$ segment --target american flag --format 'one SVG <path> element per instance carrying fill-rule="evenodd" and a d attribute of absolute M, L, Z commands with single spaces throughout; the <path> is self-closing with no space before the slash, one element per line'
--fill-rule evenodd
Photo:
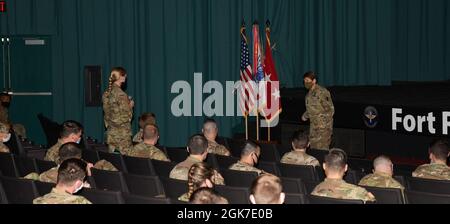
<path fill-rule="evenodd" d="M 240 69 L 241 91 L 239 91 L 240 97 L 240 107 L 243 115 L 248 116 L 252 111 L 255 104 L 254 91 L 252 84 L 252 68 L 250 64 L 249 57 L 249 52 L 247 40 L 245 30 L 245 24 L 241 28 L 241 46 Z"/>

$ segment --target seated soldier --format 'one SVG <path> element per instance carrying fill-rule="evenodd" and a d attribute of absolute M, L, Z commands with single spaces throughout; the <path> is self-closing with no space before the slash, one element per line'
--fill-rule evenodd
<path fill-rule="evenodd" d="M 242 148 L 240 160 L 236 163 L 230 166 L 229 169 L 239 171 L 247 171 L 259 173 L 257 174 L 260 175 L 266 172 L 255 167 L 258 162 L 258 160 L 260 156 L 261 150 L 259 145 L 253 141 L 249 140 L 247 140 Z"/>
<path fill-rule="evenodd" d="M 143 158 L 147 158 L 155 160 L 166 161 L 170 161 L 164 153 L 159 149 L 155 146 L 157 144 L 159 137 L 159 133 L 158 128 L 156 125 L 152 124 L 146 124 L 144 128 L 143 133 L 144 141 L 134 146 L 133 149 L 128 152 L 128 155 L 131 156 Z"/>
<path fill-rule="evenodd" d="M 139 131 L 134 135 L 133 140 L 134 143 L 141 143 L 143 140 L 144 131 L 144 127 L 148 124 L 156 125 L 156 117 L 154 113 L 150 113 L 146 112 L 147 113 L 143 113 L 139 118 Z"/>
<path fill-rule="evenodd" d="M 12 124 L 9 117 L 9 113 L 8 111 L 10 107 L 12 98 L 10 94 L 6 92 L 2 92 L 1 94 L 0 92 L 0 123 L 3 123 L 9 125 L 12 129 L 18 136 L 23 136 L 21 137 L 26 138 L 26 131 L 25 127 L 21 124 Z"/>
<path fill-rule="evenodd" d="M 293 151 L 286 153 L 282 158 L 280 162 L 285 164 L 300 165 L 320 166 L 320 164 L 318 160 L 312 156 L 311 156 L 306 153 L 306 149 L 310 146 L 309 139 L 309 134 L 305 132 L 301 131 L 297 131 L 293 134 L 291 143 L 293 148 Z"/>
<path fill-rule="evenodd" d="M 333 198 L 340 199 L 350 199 L 361 200 L 365 202 L 370 201 L 375 201 L 375 196 L 363 188 L 352 184 L 346 183 L 343 179 L 344 175 L 348 168 L 347 161 L 347 157 L 344 151 L 340 149 L 331 149 L 328 155 L 325 156 L 323 167 L 327 178 L 323 182 L 316 186 L 311 194 L 317 196 Z"/>
<path fill-rule="evenodd" d="M 10 151 L 8 147 L 4 143 L 8 142 L 9 141 L 11 137 L 11 133 L 9 131 L 10 128 L 8 124 L 0 123 L 0 140 L 1 138 L 0 145 L 0 152 L 7 153 L 11 152 Z"/>
<path fill-rule="evenodd" d="M 67 121 L 63 123 L 61 132 L 60 133 L 60 138 L 59 138 L 57 143 L 50 148 L 47 152 L 44 159 L 47 161 L 52 161 L 56 163 L 60 163 L 58 161 L 58 155 L 60 147 L 64 144 L 67 143 L 71 142 L 79 144 L 81 140 L 82 133 L 82 129 L 78 123 L 71 121 Z"/>
<path fill-rule="evenodd" d="M 206 119 L 203 125 L 203 129 L 202 130 L 203 134 L 208 141 L 208 153 L 215 154 L 223 156 L 230 156 L 231 154 L 229 150 L 224 146 L 216 142 L 216 139 L 218 135 L 218 131 L 217 124 L 214 119 Z"/>
<path fill-rule="evenodd" d="M 200 188 L 204 187 L 213 188 L 214 186 L 212 179 L 215 170 L 206 163 L 202 162 L 199 163 L 196 163 L 192 165 L 189 171 L 188 178 L 188 192 L 179 197 L 178 200 L 186 202 L 188 202 L 194 191 Z"/>
<path fill-rule="evenodd" d="M 78 144 L 69 142 L 61 146 L 58 157 L 61 158 L 57 161 L 63 161 L 74 158 L 78 159 L 82 159 L 82 151 L 79 147 Z M 32 179 L 37 180 L 43 182 L 56 183 L 57 179 L 58 170 L 59 166 L 58 166 L 44 172 L 39 175 L 35 173 L 31 173 L 24 177 L 26 179 Z M 113 171 L 119 171 L 111 163 L 105 160 L 100 160 L 94 165 L 90 163 L 86 163 L 87 165 L 87 169 L 86 171 L 88 176 L 91 176 L 91 168 Z"/>
<path fill-rule="evenodd" d="M 421 178 L 425 179 L 444 180 L 450 180 L 450 168 L 447 164 L 447 159 L 450 155 L 449 150 L 449 143 L 444 140 L 439 140 L 432 144 L 429 150 L 429 158 L 431 162 L 430 164 L 425 164 L 418 167 L 412 174 L 413 177 Z"/>
<path fill-rule="evenodd" d="M 193 193 L 190 199 L 190 203 L 193 204 L 229 204 L 227 199 L 221 196 L 215 191 L 211 188 L 205 187 L 201 188 L 200 188 L 193 192 Z"/>
<path fill-rule="evenodd" d="M 386 156 L 383 155 L 376 158 L 373 163 L 374 169 L 373 174 L 370 174 L 361 179 L 359 183 L 360 186 L 364 186 L 384 188 L 398 188 L 404 190 L 404 187 L 397 181 L 393 177 L 393 165 L 391 160 Z"/>
<path fill-rule="evenodd" d="M 33 204 L 90 204 L 92 203 L 82 196 L 73 195 L 83 188 L 84 180 L 86 176 L 86 164 L 82 160 L 73 158 L 66 160 L 60 165 L 58 169 L 57 180 L 57 184 L 51 191 L 51 192 L 41 197 L 37 198 L 33 200 Z"/>
<path fill-rule="evenodd" d="M 189 170 L 193 164 L 203 162 L 206 158 L 208 153 L 207 150 L 208 145 L 207 140 L 204 136 L 200 135 L 193 135 L 189 140 L 187 149 L 189 153 L 189 157 L 184 161 L 178 164 L 174 167 L 170 173 L 170 178 L 175 179 L 188 181 L 188 176 Z M 214 174 L 212 178 L 213 183 L 217 185 L 224 185 L 224 180 L 222 176 L 215 169 Z"/>
<path fill-rule="evenodd" d="M 285 195 L 283 192 L 280 178 L 276 176 L 269 174 L 263 174 L 255 179 L 252 184 L 251 190 L 250 201 L 253 204 L 283 204 L 285 199 Z"/>

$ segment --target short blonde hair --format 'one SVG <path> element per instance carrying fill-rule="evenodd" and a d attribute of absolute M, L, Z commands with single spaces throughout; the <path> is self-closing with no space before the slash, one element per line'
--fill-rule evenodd
<path fill-rule="evenodd" d="M 280 178 L 276 176 L 269 174 L 263 174 L 254 180 L 251 189 L 251 193 L 255 199 L 255 203 L 258 204 L 275 204 L 279 202 L 282 191 L 282 187 Z"/>

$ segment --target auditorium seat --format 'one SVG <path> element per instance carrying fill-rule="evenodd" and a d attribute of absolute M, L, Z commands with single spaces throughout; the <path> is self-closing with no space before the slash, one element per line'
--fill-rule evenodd
<path fill-rule="evenodd" d="M 186 147 L 166 147 L 167 153 L 170 160 L 174 162 L 179 163 L 185 160 L 189 155 L 189 154 Z"/>
<path fill-rule="evenodd" d="M 279 176 L 281 175 L 278 167 L 276 163 L 275 162 L 271 162 L 259 161 L 256 167 L 259 169 L 264 170 L 264 171 L 274 175 Z"/>
<path fill-rule="evenodd" d="M 229 150 L 230 150 L 230 147 L 228 143 L 230 141 L 229 138 L 218 136 L 216 137 L 216 141 L 219 145 L 220 144 L 224 146 Z"/>
<path fill-rule="evenodd" d="M 303 180 L 304 181 L 319 181 L 319 178 L 317 173 L 314 167 L 312 166 L 293 165 L 280 163 L 279 166 L 281 174 L 281 176 L 293 178 L 299 178 Z"/>
<path fill-rule="evenodd" d="M 407 189 L 408 189 L 406 179 L 405 177 L 400 175 L 397 175 L 392 177 L 397 181 L 403 186 Z"/>
<path fill-rule="evenodd" d="M 13 156 L 19 173 L 20 178 L 21 177 L 23 177 L 33 172 L 36 172 L 37 174 L 38 170 L 37 165 L 35 159 L 25 156 Z"/>
<path fill-rule="evenodd" d="M 32 180 L 15 178 L 13 177 L 8 177 L 2 176 L 0 179 L 1 182 L 8 201 L 11 204 L 32 204 L 33 200 L 39 196 L 37 188 Z"/>
<path fill-rule="evenodd" d="M 443 194 L 450 195 L 450 181 L 438 180 L 424 179 L 411 177 L 407 177 L 407 179 L 409 190 L 414 191 L 426 192 L 430 193 L 439 194 Z"/>
<path fill-rule="evenodd" d="M 238 162 L 239 159 L 235 157 L 227 156 L 225 156 L 215 155 L 216 158 L 220 169 L 228 169 L 229 167 L 237 162 Z"/>
<path fill-rule="evenodd" d="M 38 169 L 38 173 L 42 173 L 52 168 L 57 166 L 56 163 L 55 163 L 51 161 L 40 160 L 36 160 L 37 167 Z"/>
<path fill-rule="evenodd" d="M 1 182 L 0 180 L 0 204 L 8 204 L 7 197 L 5 191 Z"/>
<path fill-rule="evenodd" d="M 115 153 L 111 153 L 100 151 L 98 151 L 99 159 L 101 160 L 105 160 L 109 162 L 115 166 L 118 170 L 123 172 L 126 173 L 127 171 L 125 163 L 121 154 Z"/>
<path fill-rule="evenodd" d="M 268 144 L 262 143 L 260 144 L 261 152 L 259 159 L 260 161 L 275 162 L 279 162 L 280 160 L 280 155 L 275 144 Z"/>
<path fill-rule="evenodd" d="M 168 198 L 161 198 L 149 197 L 137 195 L 122 193 L 122 194 L 124 201 L 125 204 L 171 204 L 171 200 Z"/>
<path fill-rule="evenodd" d="M 407 203 L 410 204 L 450 204 L 450 195 L 446 195 L 429 193 L 424 192 L 412 191 L 406 190 L 405 193 L 405 198 Z"/>
<path fill-rule="evenodd" d="M 34 181 L 35 184 L 37 189 L 40 196 L 43 196 L 51 192 L 51 191 L 56 185 L 57 184 L 51 183 L 36 181 Z"/>
<path fill-rule="evenodd" d="M 160 178 L 161 181 L 163 185 L 166 198 L 167 197 L 176 200 L 178 200 L 179 197 L 188 191 L 188 186 L 187 181 L 178 180 L 169 178 Z"/>
<path fill-rule="evenodd" d="M 156 172 L 154 168 L 151 160 L 147 158 L 132 157 L 128 156 L 123 156 L 124 161 L 126 165 L 128 173 L 140 175 L 153 176 L 157 176 Z"/>
<path fill-rule="evenodd" d="M 364 188 L 369 192 L 370 192 L 375 196 L 377 205 L 378 204 L 404 204 L 405 202 L 402 190 L 397 188 L 384 188 L 374 187 L 360 186 Z"/>
<path fill-rule="evenodd" d="M 244 144 L 244 140 L 233 139 L 229 139 L 229 149 L 231 152 L 231 154 L 233 157 L 240 158 L 241 152 L 241 150 Z"/>
<path fill-rule="evenodd" d="M 395 164 L 394 167 L 394 175 L 399 175 L 407 177 L 411 177 L 412 176 L 412 172 L 418 167 L 414 166 L 401 164 Z"/>
<path fill-rule="evenodd" d="M 124 200 L 120 191 L 112 191 L 96 189 L 84 188 L 81 190 L 80 195 L 84 197 L 92 203 L 95 204 L 124 204 Z"/>
<path fill-rule="evenodd" d="M 253 172 L 239 171 L 227 169 L 223 169 L 220 173 L 221 173 L 225 181 L 226 186 L 244 187 L 248 187 L 247 188 L 251 187 L 252 183 L 256 178 L 259 175 L 255 172 Z"/>
<path fill-rule="evenodd" d="M 88 149 L 83 149 L 82 152 L 82 159 L 93 164 L 94 164 L 99 161 L 99 159 L 98 152 L 94 150 Z"/>
<path fill-rule="evenodd" d="M 156 173 L 159 177 L 164 177 L 168 178 L 172 169 L 178 164 L 174 162 L 168 162 L 156 160 L 151 160 L 153 166 Z"/>
<path fill-rule="evenodd" d="M 361 200 L 357 200 L 339 199 L 325 197 L 321 197 L 312 195 L 308 195 L 308 200 L 310 204 L 363 204 L 365 203 Z"/>
<path fill-rule="evenodd" d="M 344 180 L 348 183 L 352 184 L 357 185 L 361 179 L 362 179 L 364 175 L 361 171 L 357 170 L 348 170 L 345 175 L 344 178 Z"/>
<path fill-rule="evenodd" d="M 348 158 L 347 165 L 348 163 L 349 169 L 350 170 L 356 170 L 360 171 L 364 173 L 372 173 L 373 169 L 373 161 L 364 159 L 354 158 Z"/>
<path fill-rule="evenodd" d="M 220 167 L 215 154 L 208 154 L 206 159 L 205 162 L 211 166 L 213 168 L 217 170 L 221 169 L 220 168 Z"/>
<path fill-rule="evenodd" d="M 326 150 L 309 149 L 307 149 L 307 150 L 307 154 L 308 154 L 316 158 L 320 163 L 321 164 L 323 164 L 324 159 L 325 155 L 329 154 L 328 153 L 328 151 Z"/>
<path fill-rule="evenodd" d="M 112 171 L 101 170 L 95 169 L 91 169 L 92 175 L 95 185 L 96 188 L 98 189 L 114 191 L 128 192 L 127 186 L 122 172 Z"/>
<path fill-rule="evenodd" d="M 306 194 L 307 192 L 303 182 L 300 180 L 302 179 L 294 178 L 280 177 L 282 186 L 283 186 L 283 190 L 285 193 L 300 194 Z"/>
<path fill-rule="evenodd" d="M 164 195 L 164 189 L 158 177 L 154 176 L 144 176 L 129 174 L 124 174 L 124 176 L 127 186 L 129 194 L 130 193 L 136 195 L 151 197 L 162 195 Z"/>
<path fill-rule="evenodd" d="M 14 160 L 13 154 L 7 153 L 0 153 L 0 171 L 2 172 L 3 176 L 14 177 L 19 177 L 20 175 L 17 168 L 16 164 Z"/>
<path fill-rule="evenodd" d="M 291 193 L 286 193 L 285 191 L 285 199 L 284 204 L 307 204 L 307 196 L 303 194 Z"/>
<path fill-rule="evenodd" d="M 304 184 L 307 194 L 311 194 L 317 185 L 321 183 L 317 181 L 302 181 Z"/>
<path fill-rule="evenodd" d="M 250 203 L 249 198 L 250 193 L 249 192 L 249 188 L 245 187 L 235 187 L 219 185 L 215 185 L 215 190 L 222 196 L 227 199 L 230 204 L 248 204 Z"/>

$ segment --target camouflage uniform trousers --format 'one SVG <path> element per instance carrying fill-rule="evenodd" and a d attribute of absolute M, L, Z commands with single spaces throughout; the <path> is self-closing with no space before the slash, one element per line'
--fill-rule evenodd
<path fill-rule="evenodd" d="M 119 128 L 113 127 L 109 127 L 106 133 L 106 141 L 109 147 L 109 152 L 114 152 L 114 150 L 118 150 L 123 154 L 127 154 L 128 152 L 132 147 L 132 143 L 131 138 L 132 134 L 131 130 L 131 126 L 132 125 L 128 124 Z"/>
<path fill-rule="evenodd" d="M 324 150 L 329 150 L 331 142 L 333 131 L 333 120 L 324 116 L 319 116 L 317 117 L 311 117 L 310 120 L 311 121 L 310 126 L 310 130 L 309 137 L 311 148 L 315 149 Z"/>

